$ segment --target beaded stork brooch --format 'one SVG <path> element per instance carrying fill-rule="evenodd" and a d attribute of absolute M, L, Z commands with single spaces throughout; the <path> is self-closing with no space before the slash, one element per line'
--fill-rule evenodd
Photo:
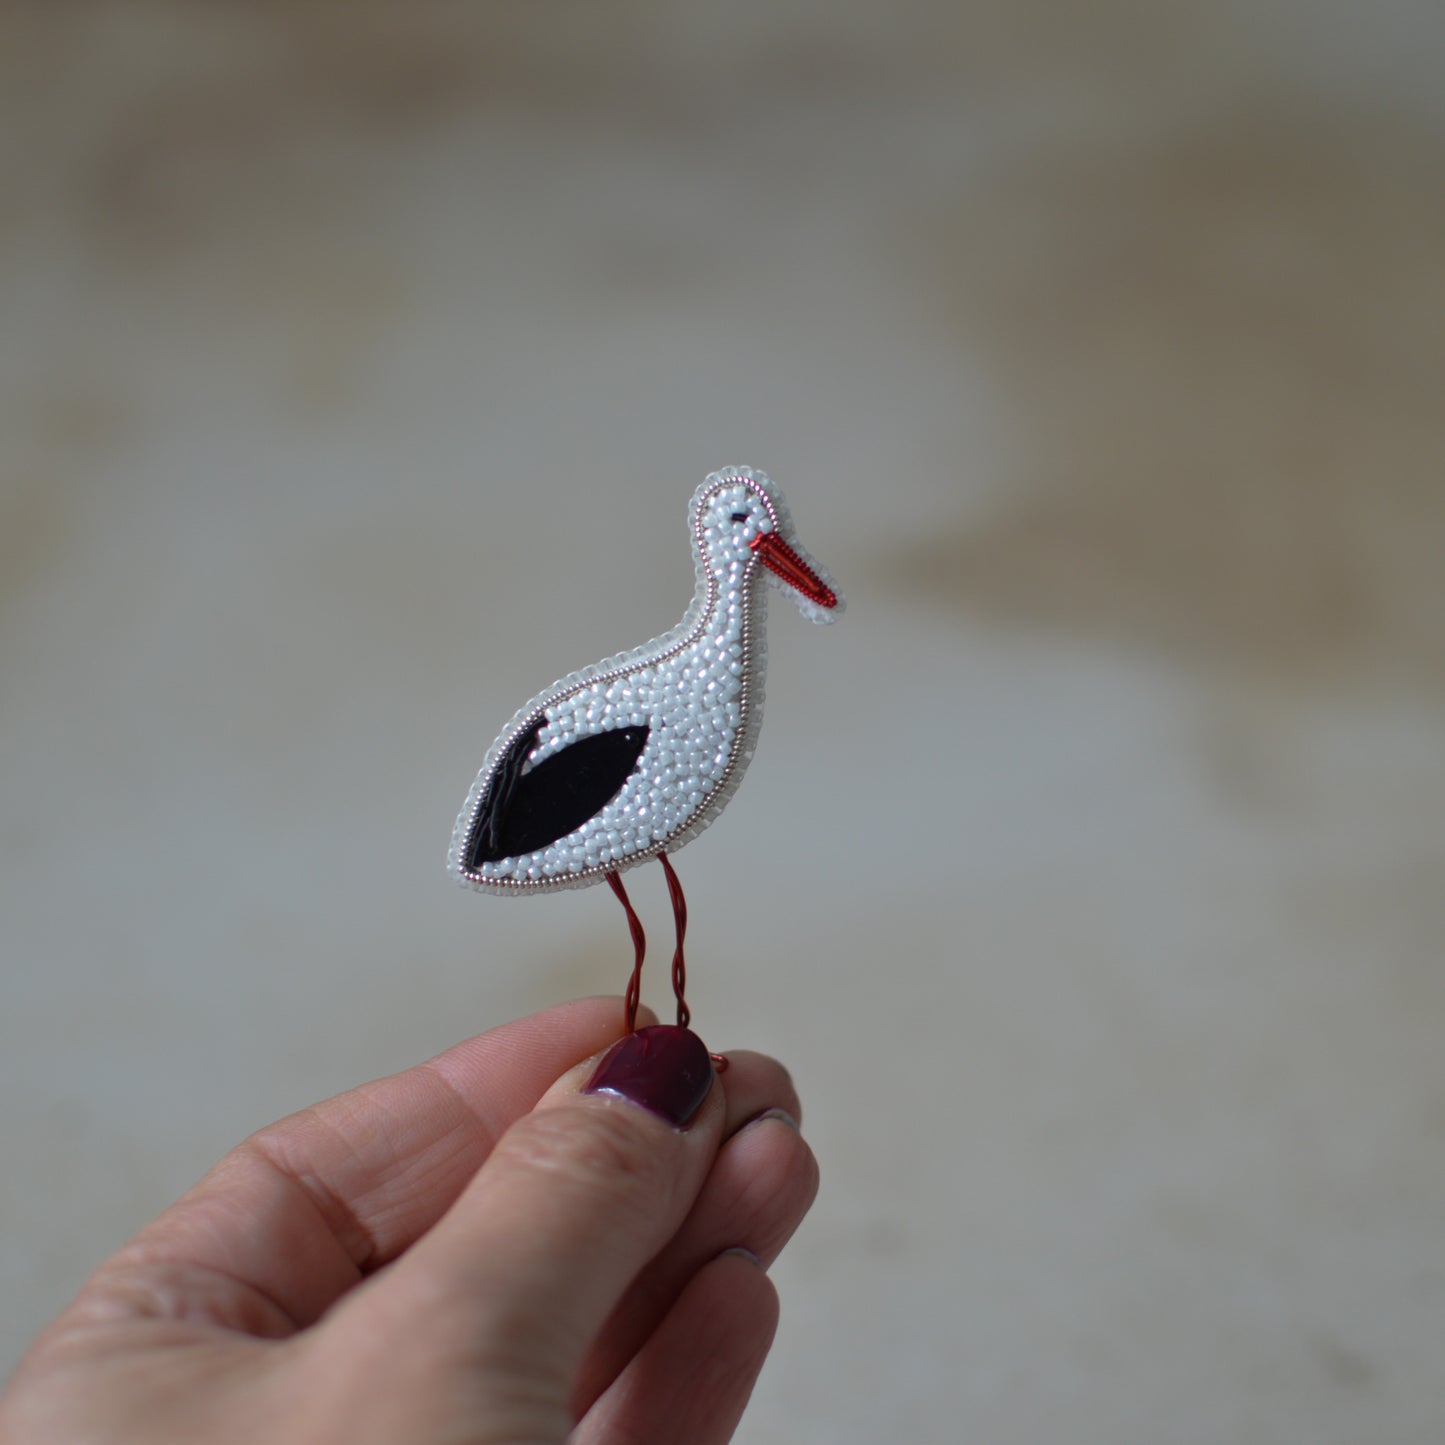
<path fill-rule="evenodd" d="M 668 858 L 716 819 L 736 790 L 753 755 L 761 720 L 766 662 L 766 583 L 790 596 L 804 616 L 820 624 L 834 621 L 845 605 L 828 577 L 799 545 L 781 491 L 763 472 L 739 466 L 710 474 L 691 498 L 690 523 L 697 581 L 693 601 L 679 624 L 645 645 L 567 675 L 524 705 L 494 742 L 459 814 L 447 864 L 455 878 L 487 893 L 522 895 L 608 882 L 626 912 L 636 955 L 624 1006 L 627 1033 L 635 1030 L 646 936 L 619 877 L 622 871 L 656 856 L 664 868 L 674 912 L 676 940 L 672 974 L 679 1027 L 688 1026 L 684 948 L 687 913 L 680 882 Z"/>

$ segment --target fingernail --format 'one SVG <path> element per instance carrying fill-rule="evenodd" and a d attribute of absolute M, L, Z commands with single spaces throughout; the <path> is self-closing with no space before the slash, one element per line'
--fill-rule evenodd
<path fill-rule="evenodd" d="M 767 1120 L 777 1120 L 785 1124 L 796 1132 L 801 1133 L 800 1123 L 791 1113 L 779 1107 L 771 1107 L 746 1120 L 742 1127 L 747 1128 Z"/>
<path fill-rule="evenodd" d="M 719 1259 L 734 1256 L 743 1258 L 759 1270 L 765 1270 L 762 1262 L 756 1254 L 740 1245 L 723 1250 L 717 1257 Z"/>
<path fill-rule="evenodd" d="M 582 1092 L 589 1094 L 607 1093 L 621 1096 L 650 1110 L 677 1128 L 682 1128 L 697 1114 L 711 1087 L 713 1067 L 704 1043 L 689 1030 L 677 1026 L 661 1025 L 637 1030 L 617 1043 L 604 1057 Z"/>

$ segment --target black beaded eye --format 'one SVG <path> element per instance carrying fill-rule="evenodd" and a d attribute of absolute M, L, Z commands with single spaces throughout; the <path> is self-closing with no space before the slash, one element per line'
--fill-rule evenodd
<path fill-rule="evenodd" d="M 737 523 L 744 522 L 748 520 L 750 514 L 745 511 L 741 512 L 733 512 L 731 515 L 732 522 Z"/>

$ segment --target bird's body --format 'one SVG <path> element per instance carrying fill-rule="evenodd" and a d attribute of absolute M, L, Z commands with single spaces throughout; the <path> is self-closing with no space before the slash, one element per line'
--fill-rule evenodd
<path fill-rule="evenodd" d="M 766 652 L 764 579 L 792 595 L 800 610 L 817 622 L 833 620 L 843 601 L 795 541 L 782 495 L 765 475 L 745 467 L 712 473 L 693 496 L 691 518 L 698 587 L 686 615 L 673 629 L 641 647 L 571 673 L 519 710 L 490 749 L 457 822 L 449 858 L 452 874 L 484 892 L 522 894 L 589 885 L 659 854 L 674 852 L 710 824 L 735 791 L 752 756 L 761 719 Z"/>

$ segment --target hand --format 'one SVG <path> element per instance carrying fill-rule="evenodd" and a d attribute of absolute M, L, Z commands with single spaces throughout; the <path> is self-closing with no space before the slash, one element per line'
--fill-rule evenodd
<path fill-rule="evenodd" d="M 419 1066 L 343 1094 L 264 1129 L 226 1156 L 196 1187 L 99 1268 L 70 1307 L 35 1343 L 0 1400 L 0 1440 L 9 1445 L 136 1445 L 305 1444 L 541 1445 L 545 1442 L 719 1442 L 729 1440 L 769 1347 L 776 1322 L 776 1295 L 764 1271 L 806 1213 L 816 1189 L 816 1163 L 793 1123 L 800 1105 L 785 1071 L 761 1054 L 730 1053 L 727 1073 L 716 1078 L 696 1037 L 674 1028 L 641 1033 L 595 1059 L 617 1037 L 620 1001 L 593 998 L 562 1005 L 474 1038 Z"/>

